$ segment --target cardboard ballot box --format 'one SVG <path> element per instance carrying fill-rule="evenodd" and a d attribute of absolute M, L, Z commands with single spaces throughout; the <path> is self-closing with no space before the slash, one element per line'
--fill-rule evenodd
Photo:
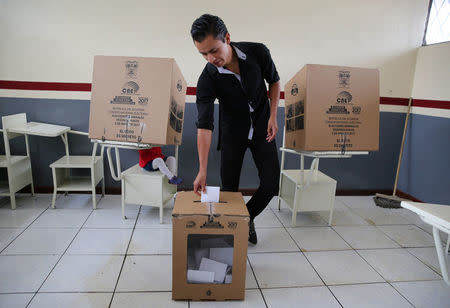
<path fill-rule="evenodd" d="M 249 215 L 241 193 L 235 192 L 220 192 L 220 198 L 218 203 L 200 203 L 200 197 L 191 192 L 178 192 L 172 215 L 173 233 L 172 298 L 176 300 L 232 300 L 245 299 L 245 286 Z"/>
<path fill-rule="evenodd" d="M 95 56 L 91 96 L 89 130 L 89 138 L 136 143 L 159 144 L 180 144 L 182 135 L 186 90 L 186 83 L 174 59 L 166 58 L 125 57 L 113 56 Z"/>
<path fill-rule="evenodd" d="M 377 151 L 379 146 L 379 73 L 377 69 L 370 69 L 307 64 L 285 85 L 285 147 L 295 149 L 310 151 Z"/>

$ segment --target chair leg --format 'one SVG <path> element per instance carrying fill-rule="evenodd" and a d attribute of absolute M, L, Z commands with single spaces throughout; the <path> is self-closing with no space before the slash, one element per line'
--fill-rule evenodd
<path fill-rule="evenodd" d="M 91 182 L 92 196 L 93 208 L 95 211 L 96 207 L 96 191 L 94 175 L 94 171 L 91 167 Z"/>
<path fill-rule="evenodd" d="M 292 227 L 296 227 L 296 218 L 299 206 L 298 204 L 299 202 L 299 191 L 298 193 L 299 188 L 297 186 L 295 189 L 293 202 L 292 207 L 292 216 L 291 225 Z"/>
<path fill-rule="evenodd" d="M 69 178 L 70 176 L 70 170 L 69 168 L 65 168 L 64 170 L 65 176 L 64 174 L 64 178 Z M 66 192 L 65 190 L 64 194 L 67 198 L 69 192 L 67 190 Z"/>
<path fill-rule="evenodd" d="M 292 218 L 291 223 L 292 227 L 296 227 L 296 220 L 297 212 L 294 206 L 294 209 L 292 211 Z"/>
<path fill-rule="evenodd" d="M 334 209 L 334 201 L 333 199 L 333 204 L 332 204 L 330 209 L 329 218 L 328 225 L 330 226 L 332 225 L 332 221 Z"/>
<path fill-rule="evenodd" d="M 444 250 L 448 253 L 450 253 L 449 247 L 450 245 L 450 235 L 449 233 L 446 246 L 446 250 Z"/>
<path fill-rule="evenodd" d="M 278 198 L 278 211 L 282 210 L 281 209 L 281 195 L 282 191 L 283 177 L 283 172 L 281 172 L 280 175 L 279 187 Z M 283 154 L 284 156 L 284 151 Z"/>
<path fill-rule="evenodd" d="M 10 195 L 11 207 L 12 209 L 16 209 L 16 206 L 15 193 L 11 193 Z"/>
<path fill-rule="evenodd" d="M 160 224 L 163 224 L 163 203 L 161 203 L 160 206 L 160 212 L 159 210 L 160 218 Z"/>
<path fill-rule="evenodd" d="M 105 195 L 105 177 L 103 165 L 102 165 L 101 169 L 101 173 L 102 189 L 102 199 Z M 103 159 L 102 160 L 103 162 Z"/>
<path fill-rule="evenodd" d="M 55 204 L 57 192 L 57 184 L 56 173 L 55 168 L 52 168 L 53 182 L 54 186 L 54 190 L 53 194 L 51 207 L 54 209 L 55 208 Z"/>
<path fill-rule="evenodd" d="M 433 227 L 433 235 L 437 252 L 440 267 L 442 276 L 447 285 L 450 285 L 449 277 L 448 274 L 447 270 L 447 266 L 441 240 L 440 238 L 439 229 L 434 226 Z"/>
<path fill-rule="evenodd" d="M 35 195 L 34 190 L 34 184 L 32 180 L 31 183 L 31 195 L 34 196 Z"/>
<path fill-rule="evenodd" d="M 122 211 L 122 215 L 123 219 L 126 219 L 125 212 L 125 186 L 124 182 L 125 180 L 123 177 L 121 180 L 121 195 Z"/>
<path fill-rule="evenodd" d="M 57 190 L 55 186 L 52 199 L 52 203 L 51 207 L 54 209 L 55 209 L 55 205 L 57 193 Z"/>
<path fill-rule="evenodd" d="M 328 225 L 329 226 L 331 227 L 332 225 L 333 211 L 333 209 L 331 209 L 329 214 L 329 218 Z"/>

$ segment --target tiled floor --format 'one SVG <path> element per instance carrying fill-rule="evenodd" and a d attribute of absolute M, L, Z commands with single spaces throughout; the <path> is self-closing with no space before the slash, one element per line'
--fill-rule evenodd
<path fill-rule="evenodd" d="M 171 300 L 172 240 L 170 205 L 164 213 L 164 224 L 159 224 L 159 214 L 157 209 L 132 205 L 126 207 L 127 220 L 121 219 L 120 196 L 107 196 L 98 202 L 98 209 L 94 211 L 89 195 L 58 196 L 56 209 L 49 208 L 51 195 L 25 196 L 18 197 L 18 209 L 10 210 L 8 198 L 0 199 L 0 307 L 166 307 L 409 307 L 450 307 L 450 288 L 443 282 L 430 229 L 413 214 L 403 209 L 382 209 L 375 206 L 371 197 L 337 197 L 332 227 L 327 225 L 328 212 L 302 213 L 297 216 L 297 227 L 291 227 L 291 212 L 282 205 L 279 212 L 276 197 L 255 222 L 259 240 L 258 245 L 249 247 L 248 256 L 245 301 L 227 302 L 176 302 Z"/>

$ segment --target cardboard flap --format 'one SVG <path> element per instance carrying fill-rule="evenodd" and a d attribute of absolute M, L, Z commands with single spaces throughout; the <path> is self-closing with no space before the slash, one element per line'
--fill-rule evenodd
<path fill-rule="evenodd" d="M 249 216 L 249 214 L 241 193 L 237 192 L 220 192 L 219 203 L 204 203 L 200 202 L 200 196 L 196 195 L 193 191 L 187 192 L 177 192 L 176 200 L 172 214 L 173 216 L 186 215 L 215 215 L 238 216 Z"/>
<path fill-rule="evenodd" d="M 172 216 L 187 215 L 191 215 L 195 214 L 200 215 L 209 215 L 210 213 L 209 205 L 206 203 L 200 203 L 200 196 L 196 195 L 193 191 L 186 192 L 184 191 L 182 192 L 177 192 L 174 208 L 172 212 Z"/>
<path fill-rule="evenodd" d="M 249 216 L 249 214 L 241 193 L 237 192 L 220 192 L 219 203 L 212 203 L 212 210 L 213 214 L 217 214 L 229 216 Z"/>

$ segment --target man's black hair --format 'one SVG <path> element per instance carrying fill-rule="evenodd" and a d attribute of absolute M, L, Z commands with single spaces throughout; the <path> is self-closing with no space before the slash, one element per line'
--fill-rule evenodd
<path fill-rule="evenodd" d="M 227 28 L 223 21 L 220 17 L 208 14 L 204 14 L 196 19 L 193 23 L 191 29 L 191 35 L 194 41 L 201 42 L 209 35 L 213 35 L 214 38 L 222 40 L 222 42 L 225 42 L 225 36 L 228 32 Z"/>

